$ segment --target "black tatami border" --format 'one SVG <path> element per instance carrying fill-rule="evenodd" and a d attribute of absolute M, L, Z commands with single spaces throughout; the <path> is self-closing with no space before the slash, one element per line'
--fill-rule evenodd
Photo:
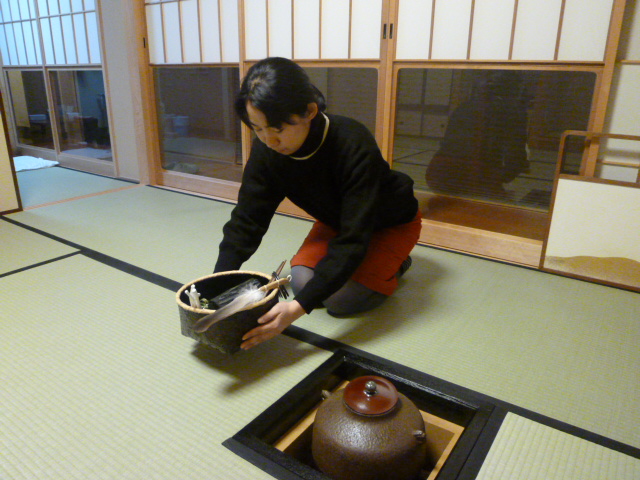
<path fill-rule="evenodd" d="M 430 375 L 424 372 L 420 372 L 436 384 L 440 384 L 450 391 L 457 391 L 495 405 L 499 413 L 492 418 L 488 425 L 490 432 L 484 435 L 484 440 L 472 451 L 465 468 L 466 472 L 474 475 L 464 477 L 472 480 L 479 471 L 499 430 L 505 415 L 509 412 L 612 450 L 640 459 L 640 449 L 538 413 L 446 381 Z M 0 274 L 0 278 L 81 254 L 93 260 L 161 287 L 176 292 L 181 287 L 182 283 L 160 275 L 73 242 L 1 215 L 2 220 L 78 250 L 78 251 L 6 273 Z M 371 353 L 292 325 L 283 332 L 287 336 L 327 351 L 343 350 L 372 360 L 406 369 L 414 369 L 388 360 Z"/>

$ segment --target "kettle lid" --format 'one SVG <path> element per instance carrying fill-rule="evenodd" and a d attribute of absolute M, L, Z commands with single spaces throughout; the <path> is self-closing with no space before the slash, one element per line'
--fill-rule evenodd
<path fill-rule="evenodd" d="M 351 381 L 344 389 L 344 401 L 347 406 L 357 414 L 374 416 L 386 414 L 394 408 L 398 400 L 398 393 L 394 385 L 387 379 L 377 376 L 362 376 Z"/>

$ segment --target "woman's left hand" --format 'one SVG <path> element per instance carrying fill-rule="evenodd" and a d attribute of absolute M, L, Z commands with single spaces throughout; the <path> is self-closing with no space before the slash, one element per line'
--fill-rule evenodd
<path fill-rule="evenodd" d="M 274 337 L 279 334 L 296 320 L 306 313 L 297 301 L 294 300 L 289 302 L 279 302 L 266 313 L 257 320 L 262 325 L 253 329 L 245 334 L 242 339 L 241 349 L 246 350 Z"/>

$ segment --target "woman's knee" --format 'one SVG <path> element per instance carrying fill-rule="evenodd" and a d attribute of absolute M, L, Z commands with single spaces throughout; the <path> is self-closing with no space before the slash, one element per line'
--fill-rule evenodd
<path fill-rule="evenodd" d="M 354 281 L 350 280 L 343 287 L 323 302 L 326 308 L 328 313 L 334 316 L 342 316 L 351 315 L 367 311 L 377 307 L 386 300 L 387 296 L 369 289 Z"/>
<path fill-rule="evenodd" d="M 290 283 L 291 289 L 294 295 L 297 295 L 314 275 L 314 270 L 308 267 L 299 265 L 291 267 L 291 281 Z"/>

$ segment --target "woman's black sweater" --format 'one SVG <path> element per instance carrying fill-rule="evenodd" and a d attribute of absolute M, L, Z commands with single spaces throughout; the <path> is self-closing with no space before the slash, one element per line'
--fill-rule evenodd
<path fill-rule="evenodd" d="M 297 160 L 292 157 L 302 157 L 314 151 L 322 140 L 325 118 L 319 114 L 312 122 L 309 135 L 299 150 L 291 157 L 274 152 L 256 138 L 253 143 L 251 153 L 244 172 L 238 200 L 230 219 L 223 229 L 224 237 L 221 243 L 215 272 L 239 269 L 256 251 L 278 206 L 285 197 L 316 219 L 334 228 L 339 234 L 330 242 L 328 253 L 316 266 L 314 276 L 295 298 L 307 313 L 344 285 L 364 259 L 372 233 L 383 228 L 410 222 L 417 213 L 418 203 L 413 193 L 413 181 L 405 174 L 391 170 L 381 154 L 374 138 L 364 125 L 350 118 L 326 114 L 330 121 L 327 135 L 319 150 L 306 160 Z"/>

